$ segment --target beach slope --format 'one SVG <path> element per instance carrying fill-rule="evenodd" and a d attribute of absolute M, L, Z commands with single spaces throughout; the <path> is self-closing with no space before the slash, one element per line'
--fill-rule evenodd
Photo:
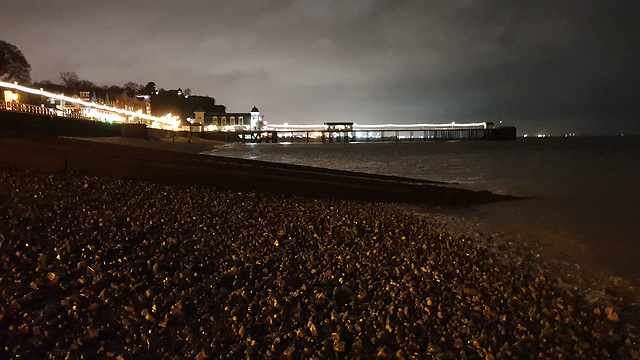
<path fill-rule="evenodd" d="M 66 171 L 94 174 L 108 174 L 172 182 L 213 186 L 217 188 L 238 191 L 254 191 L 325 198 L 386 202 L 417 203 L 436 205 L 454 205 L 484 203 L 513 199 L 509 196 L 467 190 L 445 184 L 405 178 L 318 168 L 251 160 L 235 159 L 177 151 L 161 150 L 143 146 L 129 146 L 104 142 L 75 139 L 5 133 L 0 135 L 0 165 L 6 167 L 38 169 L 51 172 Z"/>

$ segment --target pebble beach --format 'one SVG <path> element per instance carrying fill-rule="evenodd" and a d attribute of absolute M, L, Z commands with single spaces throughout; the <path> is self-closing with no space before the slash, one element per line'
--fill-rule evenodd
<path fill-rule="evenodd" d="M 617 301 L 615 291 L 597 297 L 566 281 L 529 251 L 494 242 L 448 233 L 427 218 L 381 204 L 226 191 L 203 186 L 165 183 L 119 177 L 1 169 L 0 182 L 0 345 L 0 357 L 32 359 L 99 358 L 126 359 L 265 359 L 640 359 L 640 340 L 637 329 L 624 317 L 632 305 Z"/>

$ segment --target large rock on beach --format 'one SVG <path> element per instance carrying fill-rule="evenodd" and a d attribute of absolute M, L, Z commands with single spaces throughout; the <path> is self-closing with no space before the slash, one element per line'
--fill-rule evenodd
<path fill-rule="evenodd" d="M 166 184 L 108 176 L 96 177 L 69 173 L 47 174 L 29 171 L 1 170 L 0 181 L 0 358 L 66 359 L 73 358 L 152 359 L 174 358 L 371 359 L 567 359 L 640 359 L 638 336 L 617 305 L 589 301 L 581 290 L 567 285 L 542 264 L 522 261 L 466 237 L 447 234 L 422 217 L 376 204 L 224 191 L 202 186 Z"/>

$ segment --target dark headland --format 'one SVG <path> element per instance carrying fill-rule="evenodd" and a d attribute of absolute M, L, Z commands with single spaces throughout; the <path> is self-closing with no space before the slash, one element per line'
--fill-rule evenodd
<path fill-rule="evenodd" d="M 182 358 L 363 359 L 566 359 L 640 359 L 639 333 L 629 322 L 636 305 L 621 301 L 622 286 L 601 290 L 580 288 L 550 269 L 531 252 L 498 242 L 489 242 L 448 234 L 426 218 L 386 206 L 382 201 L 456 205 L 504 200 L 500 196 L 414 180 L 307 168 L 97 142 L 5 133 L 0 139 L 0 342 L 0 358 L 93 358 L 138 359 Z"/>

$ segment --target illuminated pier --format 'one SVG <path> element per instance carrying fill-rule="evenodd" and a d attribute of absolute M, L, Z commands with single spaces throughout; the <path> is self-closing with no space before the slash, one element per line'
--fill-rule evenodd
<path fill-rule="evenodd" d="M 335 142 L 402 141 L 435 141 L 442 140 L 446 141 L 463 140 L 516 140 L 516 127 L 508 127 L 496 126 L 490 122 L 434 124 L 402 124 L 362 125 L 344 122 L 334 123 L 329 122 L 322 125 L 269 125 L 260 131 L 239 130 L 236 135 L 244 142 L 316 142 L 331 143 Z"/>

